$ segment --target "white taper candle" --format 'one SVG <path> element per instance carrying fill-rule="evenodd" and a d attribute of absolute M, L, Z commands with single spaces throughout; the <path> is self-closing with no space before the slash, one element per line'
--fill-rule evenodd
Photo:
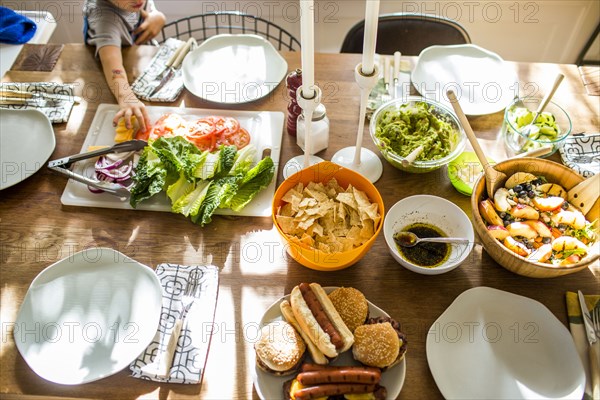
<path fill-rule="evenodd" d="M 365 24 L 363 48 L 362 63 L 362 73 L 365 75 L 369 75 L 373 73 L 374 67 L 374 57 L 376 49 L 376 43 L 378 23 L 379 13 L 379 8 L 380 0 L 366 0 Z"/>
<path fill-rule="evenodd" d="M 302 93 L 305 98 L 312 98 L 314 95 L 314 33 L 314 0 L 300 0 L 301 24 L 301 54 L 302 76 Z"/>

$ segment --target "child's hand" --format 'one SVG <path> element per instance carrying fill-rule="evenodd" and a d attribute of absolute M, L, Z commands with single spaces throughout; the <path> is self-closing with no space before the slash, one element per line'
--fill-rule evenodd
<path fill-rule="evenodd" d="M 156 36 L 161 30 L 165 24 L 166 20 L 165 16 L 162 12 L 155 10 L 149 13 L 143 9 L 141 12 L 142 22 L 139 26 L 134 32 L 134 34 L 138 35 L 135 43 L 139 45 L 145 43 Z"/>
<path fill-rule="evenodd" d="M 135 116 L 139 124 L 140 131 L 144 132 L 150 125 L 150 119 L 147 112 L 145 105 L 140 101 L 136 98 L 135 100 L 129 98 L 126 102 L 118 104 L 121 109 L 116 114 L 113 120 L 113 126 L 117 126 L 118 123 L 121 118 L 124 118 L 126 128 L 131 130 L 132 126 L 131 116 Z"/>

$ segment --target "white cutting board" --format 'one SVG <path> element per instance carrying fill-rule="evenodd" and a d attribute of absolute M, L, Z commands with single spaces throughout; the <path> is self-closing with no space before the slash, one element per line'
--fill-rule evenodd
<path fill-rule="evenodd" d="M 147 109 L 152 121 L 156 121 L 160 116 L 166 113 L 174 113 L 195 118 L 217 115 L 235 117 L 250 134 L 252 143 L 257 149 L 256 163 L 261 159 L 266 150 L 270 150 L 270 155 L 276 165 L 276 172 L 270 185 L 262 191 L 243 209 L 239 212 L 235 212 L 229 209 L 218 209 L 214 214 L 223 215 L 253 216 L 266 217 L 272 216 L 271 207 L 272 199 L 274 194 L 282 140 L 284 117 L 283 112 L 219 110 L 167 107 L 148 106 Z M 117 197 L 106 193 L 96 194 L 89 191 L 86 185 L 69 179 L 61 198 L 62 205 L 74 206 L 110 208 L 135 210 L 130 206 L 128 199 L 122 200 Z M 91 125 L 80 152 L 87 152 L 90 146 L 114 145 L 115 132 L 112 121 L 119 109 L 118 105 L 100 104 Z M 163 191 L 150 199 L 140 203 L 136 209 L 143 210 L 171 212 L 170 201 Z M 80 161 L 72 167 L 74 172 L 89 177 L 94 177 L 94 165 L 96 158 L 85 161 Z"/>

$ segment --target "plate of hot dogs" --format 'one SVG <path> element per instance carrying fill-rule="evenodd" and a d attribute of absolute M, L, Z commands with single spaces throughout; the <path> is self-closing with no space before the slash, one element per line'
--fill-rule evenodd
<path fill-rule="evenodd" d="M 321 399 L 351 399 L 380 400 L 397 398 L 403 385 L 406 372 L 405 354 L 407 347 L 406 335 L 401 331 L 400 323 L 392 319 L 386 312 L 367 300 L 363 294 L 355 288 L 345 287 L 322 287 L 317 283 L 301 283 L 289 294 L 280 299 L 268 308 L 260 322 L 261 329 L 258 340 L 254 343 L 255 353 L 255 387 L 260 399 L 272 399 L 279 398 L 294 400 Z"/>

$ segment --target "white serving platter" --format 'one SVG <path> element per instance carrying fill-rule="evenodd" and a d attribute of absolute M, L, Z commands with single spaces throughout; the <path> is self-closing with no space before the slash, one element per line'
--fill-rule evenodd
<path fill-rule="evenodd" d="M 543 304 L 528 298 L 488 287 L 475 287 L 460 294 L 430 328 L 426 342 L 426 353 L 431 372 L 443 396 L 447 399 L 581 399 L 584 394 L 585 376 L 582 364 L 569 331 Z"/>
<path fill-rule="evenodd" d="M 238 104 L 250 102 L 264 97 L 273 91 L 283 79 L 287 72 L 287 63 L 268 40 L 256 35 L 240 34 L 222 34 L 210 38 L 200 44 L 201 45 L 186 56 L 182 65 L 182 74 L 185 87 L 194 95 L 205 100 L 221 104 Z"/>
<path fill-rule="evenodd" d="M 46 268 L 33 280 L 18 313 L 13 334 L 17 349 L 34 372 L 46 380 L 59 384 L 72 385 L 94 381 L 114 374 L 127 367 L 148 345 L 155 336 L 161 312 L 162 289 L 159 281 L 153 270 L 112 249 L 106 248 L 91 248 L 69 256 Z"/>
<path fill-rule="evenodd" d="M 519 94 L 519 83 L 515 72 L 504 61 L 499 55 L 476 45 L 466 44 L 466 45 L 432 46 L 423 50 L 420 54 L 410 80 L 422 96 L 441 102 L 452 109 L 446 93 L 449 88 L 454 90 L 466 115 L 482 115 L 491 114 L 503 110 Z"/>
<path fill-rule="evenodd" d="M 40 111 L 33 109 L 22 110 L 0 109 L 0 163 L 1 167 L 0 190 L 10 187 L 30 177 L 42 167 L 55 149 L 56 142 L 52 126 L 46 115 Z"/>
<path fill-rule="evenodd" d="M 150 106 L 146 108 L 152 121 L 156 121 L 160 116 L 166 113 L 177 113 L 183 116 L 189 116 L 196 118 L 215 115 L 235 117 L 250 134 L 251 142 L 257 149 L 257 162 L 263 157 L 263 153 L 269 152 L 277 169 L 280 155 L 284 118 L 284 114 L 280 112 L 219 110 Z M 73 180 L 69 180 L 61 197 L 62 204 L 72 206 L 111 208 L 133 210 L 128 201 L 106 193 L 96 194 L 89 191 L 86 185 Z M 81 152 L 85 152 L 91 146 L 113 145 L 115 132 L 112 122 L 114 116 L 119 109 L 118 105 L 101 104 L 98 108 L 82 147 Z M 271 208 L 272 198 L 275 191 L 277 171 L 273 180 L 269 186 L 258 194 L 245 208 L 238 212 L 227 209 L 218 209 L 214 214 L 221 215 L 229 215 L 267 217 L 272 215 Z M 165 193 L 163 192 L 139 204 L 136 209 L 141 210 L 171 212 L 170 202 Z M 75 164 L 73 171 L 84 176 L 93 177 L 95 158 L 87 161 L 82 161 Z"/>

